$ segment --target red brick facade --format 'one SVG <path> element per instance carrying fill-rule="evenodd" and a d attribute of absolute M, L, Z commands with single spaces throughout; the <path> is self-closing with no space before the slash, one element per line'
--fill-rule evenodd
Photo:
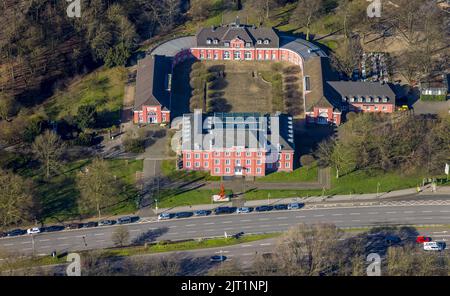
<path fill-rule="evenodd" d="M 331 108 L 321 107 L 314 107 L 313 112 L 307 112 L 306 115 L 306 119 L 307 123 L 324 124 L 331 124 L 340 125 L 341 123 L 341 113 L 340 111 L 336 112 L 330 107 Z"/>
<path fill-rule="evenodd" d="M 133 120 L 135 124 L 141 123 L 145 124 L 150 123 L 157 124 L 162 123 L 166 123 L 170 122 L 170 111 L 165 110 L 161 110 L 161 106 L 160 105 L 154 106 L 149 106 L 143 105 L 142 110 L 138 111 L 134 111 L 134 115 Z"/>
<path fill-rule="evenodd" d="M 196 170 L 209 171 L 212 176 L 233 176 L 237 175 L 248 176 L 265 176 L 267 172 L 276 171 L 282 171 L 289 172 L 293 171 L 293 167 L 294 151 L 281 151 L 279 154 L 279 160 L 275 163 L 266 163 L 265 152 L 245 150 L 213 151 L 201 151 L 187 150 L 182 152 L 183 166 L 183 170 Z"/>

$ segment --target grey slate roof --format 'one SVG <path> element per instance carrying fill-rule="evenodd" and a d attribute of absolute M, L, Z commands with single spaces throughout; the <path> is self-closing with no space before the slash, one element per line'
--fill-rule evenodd
<path fill-rule="evenodd" d="M 388 84 L 383 84 L 379 82 L 373 82 L 351 81 L 328 81 L 327 83 L 338 93 L 341 99 L 348 98 L 356 97 L 373 98 L 377 97 L 381 98 L 388 97 L 388 104 L 395 104 L 395 94 L 391 88 Z M 373 99 L 369 103 L 375 103 Z M 380 99 L 379 103 L 383 103 Z"/>
<path fill-rule="evenodd" d="M 281 48 L 289 49 L 299 54 L 306 61 L 311 58 L 318 57 L 327 57 L 327 54 L 321 49 L 317 46 L 312 43 L 300 38 L 298 38 L 291 36 L 281 36 L 280 38 L 281 42 L 280 47 Z"/>
<path fill-rule="evenodd" d="M 251 47 L 262 48 L 279 48 L 279 38 L 276 32 L 272 28 L 260 27 L 255 27 L 247 25 L 241 25 L 232 24 L 218 27 L 202 28 L 196 33 L 197 47 L 225 47 L 225 42 L 229 42 L 236 38 L 240 38 L 245 42 L 251 43 Z M 270 44 L 258 44 L 257 41 L 259 39 L 263 40 L 268 39 Z M 218 40 L 218 44 L 213 43 L 209 44 L 207 42 L 208 39 L 214 40 L 214 39 Z"/>
<path fill-rule="evenodd" d="M 183 114 L 182 136 L 183 150 L 199 150 L 222 149 L 245 145 L 246 148 L 263 149 L 278 142 L 282 151 L 290 151 L 294 150 L 294 146 L 292 124 L 292 118 L 283 114 L 278 114 L 272 115 L 278 117 L 280 122 L 277 140 L 273 138 L 277 133 L 273 130 L 271 125 L 264 121 L 260 123 L 258 120 L 262 117 L 269 118 L 269 115 L 262 115 L 258 113 L 216 113 L 208 115 L 202 114 L 201 123 L 195 127 L 194 114 Z M 194 136 L 196 133 L 205 137 L 213 135 L 215 140 L 212 147 L 209 146 L 209 142 L 202 139 L 197 139 L 204 142 L 196 144 Z M 239 123 L 244 120 L 248 123 L 249 117 L 254 117 L 256 120 L 252 126 L 246 125 L 245 128 L 239 127 Z M 267 134 L 267 139 L 261 138 L 262 134 Z M 202 123 L 205 121 L 211 123 L 211 125 Z M 201 147 L 201 145 L 208 145 L 208 147 Z"/>
<path fill-rule="evenodd" d="M 166 90 L 167 84 L 168 74 L 170 74 L 172 70 L 172 59 L 170 58 L 158 55 L 150 55 L 143 59 L 139 60 L 137 71 L 136 86 L 134 110 L 140 109 L 144 105 L 148 105 L 155 106 L 159 105 L 166 109 L 170 106 L 170 93 Z"/>
<path fill-rule="evenodd" d="M 161 44 L 153 49 L 150 53 L 152 55 L 161 55 L 169 57 L 173 57 L 179 52 L 184 49 L 188 49 L 191 48 L 196 47 L 196 40 L 195 36 L 186 36 L 188 37 L 183 37 L 172 39 L 168 41 Z"/>

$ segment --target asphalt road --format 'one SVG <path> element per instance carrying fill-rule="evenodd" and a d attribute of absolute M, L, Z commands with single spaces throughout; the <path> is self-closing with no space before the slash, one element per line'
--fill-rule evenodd
<path fill-rule="evenodd" d="M 410 202 L 391 202 L 385 205 L 358 207 L 341 207 L 276 211 L 260 213 L 219 215 L 162 221 L 156 221 L 149 219 L 143 219 L 138 223 L 126 225 L 130 233 L 131 241 L 177 240 L 221 236 L 226 232 L 232 234 L 242 231 L 246 233 L 264 233 L 285 231 L 292 226 L 301 223 L 332 223 L 340 227 L 356 227 L 388 225 L 431 225 L 435 224 L 450 225 L 450 201 L 441 201 L 437 202 L 429 201 L 412 201 Z M 54 250 L 59 252 L 83 250 L 104 248 L 113 246 L 111 236 L 117 226 L 101 227 L 39 234 L 34 236 L 34 254 L 49 254 Z M 0 249 L 15 254 L 33 254 L 33 241 L 32 236 L 24 236 L 0 239 Z"/>

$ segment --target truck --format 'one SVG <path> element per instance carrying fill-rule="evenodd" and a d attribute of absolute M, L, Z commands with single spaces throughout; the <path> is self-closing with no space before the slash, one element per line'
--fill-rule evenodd
<path fill-rule="evenodd" d="M 445 249 L 445 243 L 443 242 L 424 242 L 423 248 L 427 251 L 441 251 Z"/>

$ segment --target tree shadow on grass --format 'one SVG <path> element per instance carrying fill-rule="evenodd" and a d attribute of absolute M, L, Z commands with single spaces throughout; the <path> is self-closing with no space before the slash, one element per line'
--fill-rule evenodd
<path fill-rule="evenodd" d="M 206 256 L 197 257 L 193 257 L 189 254 L 184 253 L 178 254 L 180 262 L 180 276 L 193 276 L 206 275 L 209 270 L 214 266 L 210 261 L 210 257 Z"/>

